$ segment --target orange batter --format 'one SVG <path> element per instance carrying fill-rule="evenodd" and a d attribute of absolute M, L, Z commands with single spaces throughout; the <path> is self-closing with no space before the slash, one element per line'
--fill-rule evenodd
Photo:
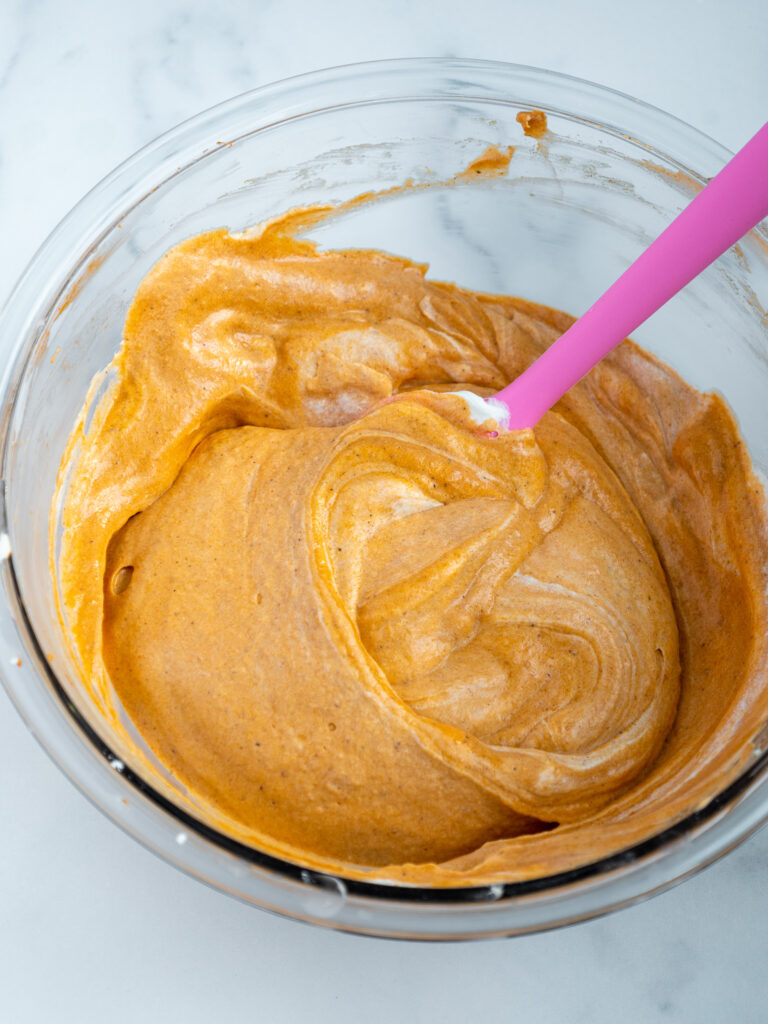
<path fill-rule="evenodd" d="M 277 219 L 241 235 L 212 232 L 178 245 L 146 276 L 131 306 L 111 388 L 84 435 L 81 421 L 68 450 L 60 576 L 64 614 L 89 692 L 145 774 L 163 775 L 119 721 L 121 704 L 159 761 L 187 788 L 178 799 L 223 830 L 270 853 L 350 876 L 450 885 L 536 877 L 595 859 L 646 837 L 710 799 L 752 756 L 751 738 L 766 717 L 766 520 L 763 496 L 730 413 L 719 398 L 700 394 L 630 341 L 619 347 L 532 430 L 488 438 L 474 428 L 453 388 L 488 394 L 513 378 L 572 322 L 567 315 L 517 299 L 477 294 L 425 279 L 425 267 L 376 251 L 321 252 L 293 232 L 312 212 Z"/>

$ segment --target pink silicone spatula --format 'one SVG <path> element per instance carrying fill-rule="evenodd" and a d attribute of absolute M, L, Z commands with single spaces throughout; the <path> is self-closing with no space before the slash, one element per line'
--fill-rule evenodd
<path fill-rule="evenodd" d="M 729 162 L 624 273 L 545 353 L 517 378 L 487 402 L 493 417 L 509 430 L 534 427 L 543 414 L 612 349 L 759 222 L 768 215 L 768 123 Z"/>

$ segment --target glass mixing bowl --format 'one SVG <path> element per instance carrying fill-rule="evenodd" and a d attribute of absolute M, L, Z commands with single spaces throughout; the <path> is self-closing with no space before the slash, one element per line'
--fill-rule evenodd
<path fill-rule="evenodd" d="M 186 122 L 136 154 L 87 195 L 46 241 L 19 282 L 0 317 L 2 356 L 2 499 L 0 503 L 0 662 L 6 688 L 30 728 L 63 771 L 104 813 L 142 843 L 186 872 L 250 903 L 303 920 L 368 934 L 426 939 L 508 935 L 574 922 L 614 909 L 667 887 L 729 850 L 768 818 L 768 741 L 762 732 L 754 737 L 754 757 L 744 773 L 706 806 L 631 849 L 557 876 L 477 888 L 430 890 L 319 875 L 242 845 L 176 806 L 172 778 L 161 788 L 144 780 L 81 688 L 61 635 L 55 604 L 48 517 L 62 453 L 93 376 L 107 366 L 119 346 L 125 311 L 140 280 L 167 249 L 192 234 L 224 225 L 238 230 L 296 205 L 343 200 L 410 181 L 434 186 L 398 192 L 332 220 L 311 233 L 322 245 L 378 247 L 431 264 L 431 276 L 485 291 L 512 293 L 578 314 L 590 304 L 728 159 L 726 150 L 673 117 L 610 90 L 549 72 L 498 63 L 443 59 L 396 61 L 329 70 L 296 78 L 248 93 Z M 768 294 L 768 233 L 759 228 L 636 333 L 636 338 L 702 390 L 720 389 L 735 412 L 757 468 L 768 468 L 768 326 L 758 296 Z M 442 185 L 491 144 L 516 147 L 507 176 Z M 540 141 L 525 136 L 515 115 L 533 107 L 546 112 L 550 133 Z"/>

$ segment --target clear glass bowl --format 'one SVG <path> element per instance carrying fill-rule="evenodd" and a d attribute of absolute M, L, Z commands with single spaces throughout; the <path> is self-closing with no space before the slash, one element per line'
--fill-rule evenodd
<path fill-rule="evenodd" d="M 557 876 L 521 883 L 449 890 L 429 890 L 324 877 L 241 845 L 175 806 L 173 779 L 162 791 L 142 778 L 81 689 L 63 643 L 55 610 L 48 517 L 62 451 L 93 376 L 108 364 L 120 344 L 124 313 L 140 280 L 167 248 L 195 233 L 220 226 L 240 229 L 293 206 L 344 199 L 412 181 L 435 186 L 392 195 L 334 220 L 311 233 L 324 245 L 379 247 L 431 264 L 430 276 L 486 291 L 512 293 L 578 314 L 589 305 L 729 157 L 724 148 L 667 114 L 604 88 L 553 73 L 498 63 L 443 59 L 394 61 L 330 70 L 295 78 L 238 97 L 181 125 L 128 160 L 83 199 L 46 241 L 17 285 L 0 318 L 2 357 L 2 500 L 0 504 L 0 667 L 10 696 L 42 745 L 81 791 L 128 833 L 181 869 L 244 901 L 300 919 L 360 933 L 426 939 L 518 934 L 585 919 L 661 890 L 729 850 L 768 818 L 767 738 L 756 735 L 752 765 L 709 804 L 634 848 Z M 701 390 L 719 389 L 733 407 L 757 467 L 768 468 L 768 326 L 758 296 L 768 294 L 768 234 L 760 228 L 725 256 L 635 335 Z M 507 176 L 440 186 L 492 143 L 517 147 Z M 525 137 L 515 115 L 532 107 L 546 111 L 551 133 L 541 142 Z"/>

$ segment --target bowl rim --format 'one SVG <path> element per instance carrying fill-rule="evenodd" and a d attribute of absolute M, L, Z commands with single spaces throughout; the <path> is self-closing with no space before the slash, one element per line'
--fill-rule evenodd
<path fill-rule="evenodd" d="M 181 122 L 134 153 L 96 184 L 52 230 L 30 261 L 0 311 L 0 344 L 9 355 L 0 377 L 2 477 L 0 508 L 0 580 L 17 613 L 17 634 L 33 657 L 36 670 L 105 771 L 139 794 L 169 820 L 168 846 L 163 847 L 126 821 L 118 806 L 97 797 L 85 770 L 75 770 L 67 756 L 67 739 L 42 726 L 19 674 L 7 670 L 15 639 L 0 633 L 0 678 L 23 719 L 53 761 L 93 804 L 138 841 L 189 874 L 200 877 L 176 843 L 180 825 L 204 842 L 298 887 L 323 887 L 329 878 L 343 885 L 345 901 L 396 907 L 436 908 L 472 905 L 495 911 L 528 897 L 575 888 L 578 894 L 611 876 L 614 881 L 643 878 L 642 865 L 652 886 L 633 884 L 618 894 L 601 885 L 609 898 L 569 916 L 560 914 L 521 928 L 498 921 L 462 937 L 540 930 L 603 914 L 668 887 L 709 864 L 757 829 L 768 817 L 768 799 L 760 809 L 762 791 L 768 787 L 768 750 L 708 803 L 653 836 L 599 860 L 552 875 L 515 882 L 436 888 L 358 880 L 314 871 L 267 854 L 223 834 L 180 809 L 121 761 L 72 703 L 40 647 L 21 592 L 10 548 L 6 486 L 11 425 L 28 360 L 47 319 L 82 262 L 112 227 L 149 193 L 218 148 L 296 118 L 380 101 L 471 99 L 504 103 L 524 110 L 528 105 L 591 124 L 630 141 L 704 184 L 731 156 L 727 148 L 675 116 L 617 90 L 557 72 L 498 61 L 432 57 L 360 62 L 300 74 L 239 94 Z M 272 906 L 278 912 L 361 933 L 419 938 L 458 937 L 357 925 L 345 919 Z M 690 149 L 712 165 L 702 172 L 666 151 L 672 141 L 674 151 Z M 634 114 L 641 130 L 629 136 L 618 120 L 604 119 L 612 110 Z M 725 808 L 741 807 L 738 835 L 721 827 Z M 570 95 L 602 118 L 573 113 L 557 102 Z M 678 847 L 677 870 L 657 878 L 654 869 Z M 50 277 L 60 251 L 66 254 L 67 277 Z M 253 903 L 260 903 L 218 881 L 203 877 L 208 884 Z M 220 138 L 222 118 L 235 132 L 247 122 L 251 127 L 229 138 Z M 692 845 L 703 835 L 710 845 L 692 857 Z M 502 92 L 513 80 L 519 94 Z M 48 288 L 34 283 L 43 274 Z M 431 87 L 429 96 L 416 92 Z M 403 92 L 392 93 L 398 82 Z"/>

